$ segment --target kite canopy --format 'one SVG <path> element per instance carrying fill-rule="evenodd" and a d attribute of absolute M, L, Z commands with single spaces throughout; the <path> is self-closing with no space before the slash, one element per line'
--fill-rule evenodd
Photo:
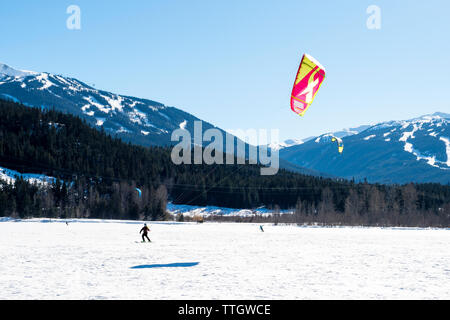
<path fill-rule="evenodd" d="M 339 138 L 333 136 L 332 138 L 332 142 L 337 142 L 338 148 L 339 153 L 342 154 L 344 147 L 343 140 Z"/>
<path fill-rule="evenodd" d="M 142 195 L 142 191 L 138 188 L 135 188 L 138 193 L 139 199 Z"/>
<path fill-rule="evenodd" d="M 325 68 L 316 60 L 307 54 L 304 54 L 299 67 L 291 96 L 291 109 L 302 117 L 313 101 L 321 85 L 325 78 Z"/>

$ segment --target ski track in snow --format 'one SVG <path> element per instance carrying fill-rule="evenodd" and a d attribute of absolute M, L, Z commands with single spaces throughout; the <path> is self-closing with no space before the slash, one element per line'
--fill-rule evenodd
<path fill-rule="evenodd" d="M 375 135 L 370 135 L 364 138 L 365 141 L 366 139 L 366 141 L 371 139 L 377 136 Z"/>
<path fill-rule="evenodd" d="M 440 140 L 444 142 L 446 147 L 447 160 L 446 164 L 449 168 L 450 166 L 450 139 L 445 137 L 440 137 Z"/>
<path fill-rule="evenodd" d="M 37 89 L 40 90 L 45 90 L 51 87 L 52 86 L 57 86 L 57 87 L 59 86 L 49 80 L 49 74 L 45 73 L 41 73 L 40 75 L 35 78 L 43 85 L 43 86 Z"/>
<path fill-rule="evenodd" d="M 105 118 L 96 118 L 97 122 L 96 120 L 96 126 L 102 126 L 106 120 Z"/>
<path fill-rule="evenodd" d="M 19 221 L 0 219 L 0 272 L 0 299 L 211 299 L 450 299 L 450 253 L 448 249 L 450 230 L 403 228 L 332 228 L 264 225 L 264 233 L 260 232 L 258 224 L 208 223 L 199 224 L 167 222 L 149 223 L 151 243 L 141 244 L 139 233 L 142 222 L 133 221 L 70 220 L 68 226 L 61 220 L 36 219 Z"/>
<path fill-rule="evenodd" d="M 411 124 L 406 123 L 402 125 L 402 129 L 406 129 L 411 125 L 413 126 L 412 131 L 407 131 L 403 133 L 399 140 L 400 142 L 404 142 L 404 151 L 413 154 L 416 158 L 417 161 L 424 160 L 426 161 L 428 165 L 438 168 L 442 170 L 449 170 L 450 164 L 450 141 L 446 138 L 442 137 L 438 138 L 445 143 L 446 149 L 447 158 L 447 162 L 444 162 L 436 160 L 436 156 L 432 156 L 424 155 L 419 151 L 415 149 L 413 144 L 407 141 L 415 138 L 414 134 L 419 131 L 423 129 L 422 126 L 435 118 L 425 116 L 423 120 L 417 121 Z M 428 135 L 437 138 L 437 134 L 434 132 L 432 132 Z M 428 129 L 428 132 L 433 131 L 433 129 Z M 441 165 L 447 166 L 443 168 Z M 437 123 L 441 124 L 442 122 Z"/>
<path fill-rule="evenodd" d="M 104 106 L 97 101 L 94 97 L 90 96 L 88 97 L 83 97 L 84 100 L 88 101 L 91 106 L 93 106 L 97 107 L 97 109 L 104 113 L 108 114 L 110 112 L 110 108 L 107 107 L 109 106 Z"/>

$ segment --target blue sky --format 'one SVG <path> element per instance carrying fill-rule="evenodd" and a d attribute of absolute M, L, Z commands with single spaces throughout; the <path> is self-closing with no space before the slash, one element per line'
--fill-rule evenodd
<path fill-rule="evenodd" d="M 410 1 L 375 0 L 341 1 L 242 1 L 174 1 L 168 0 L 92 1 L 35 1 L 18 0 L 0 3 L 0 61 L 16 68 L 61 74 L 77 78 L 98 88 L 121 94 L 151 99 L 189 112 L 224 129 L 280 129 L 280 139 L 302 138 L 348 127 L 394 119 L 406 119 L 437 111 L 450 112 L 450 2 L 446 0 Z M 300 118 L 289 109 L 290 92 L 301 57 L 306 51 L 326 66 L 327 77 L 313 104 L 304 117 Z M 81 30 L 66 29 L 67 7 L 73 3 L 81 8 Z M 366 26 L 368 5 L 377 5 L 381 10 L 381 30 L 369 30 Z"/>

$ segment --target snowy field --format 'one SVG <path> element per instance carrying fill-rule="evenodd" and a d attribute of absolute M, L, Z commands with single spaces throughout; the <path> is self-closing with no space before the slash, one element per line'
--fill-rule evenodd
<path fill-rule="evenodd" d="M 0 224 L 0 299 L 222 299 L 450 299 L 450 230 L 419 229 L 345 228 L 330 228 L 264 225 L 265 233 L 255 224 L 211 223 L 150 223 L 152 243 L 140 243 L 139 231 L 143 223 L 131 222 L 75 220 L 66 225 L 64 220 L 47 220 L 9 221 L 5 219 Z"/>

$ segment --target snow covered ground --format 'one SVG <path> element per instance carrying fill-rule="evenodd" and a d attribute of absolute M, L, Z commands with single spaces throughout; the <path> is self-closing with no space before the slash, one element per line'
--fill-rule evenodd
<path fill-rule="evenodd" d="M 167 205 L 167 212 L 177 217 L 182 214 L 183 216 L 190 217 L 201 216 L 199 217 L 222 216 L 231 216 L 250 217 L 255 216 L 266 217 L 274 215 L 274 210 L 271 210 L 264 207 L 261 207 L 253 209 L 236 209 L 223 207 L 209 206 L 199 206 L 176 204 L 169 202 Z M 278 214 L 294 214 L 293 210 L 279 210 Z"/>
<path fill-rule="evenodd" d="M 29 220 L 17 221 L 0 218 L 0 299 L 243 299 L 450 299 L 450 230 L 389 228 L 332 228 L 264 225 L 264 233 L 254 224 L 218 223 L 150 223 L 152 243 L 140 243 L 139 233 L 142 223 L 127 221 L 71 220 L 67 226 L 63 220 Z"/>
<path fill-rule="evenodd" d="M 22 178 L 32 184 L 40 185 L 41 186 L 45 186 L 53 183 L 57 180 L 55 178 L 40 174 L 22 173 L 6 168 L 0 167 L 0 181 L 4 181 L 9 184 L 14 184 L 17 178 Z"/>

